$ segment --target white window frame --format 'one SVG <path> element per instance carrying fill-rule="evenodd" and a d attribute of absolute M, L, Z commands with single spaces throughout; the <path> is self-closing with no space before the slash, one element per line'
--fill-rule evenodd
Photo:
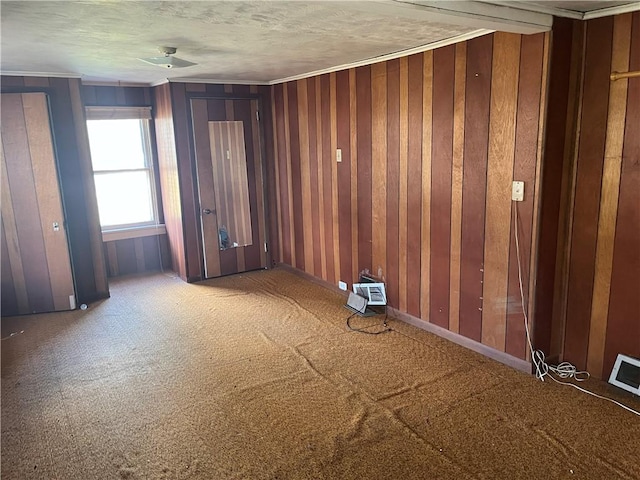
<path fill-rule="evenodd" d="M 111 237 L 124 238 L 133 238 L 144 232 L 143 236 L 166 232 L 165 226 L 159 223 L 158 199 L 155 175 L 154 160 L 151 145 L 150 122 L 152 118 L 151 113 L 151 107 L 121 107 L 87 106 L 85 109 L 87 121 L 96 120 L 111 120 L 134 119 L 140 120 L 143 152 L 145 163 L 144 167 L 125 169 L 117 169 L 95 170 L 92 163 L 92 170 L 94 177 L 98 175 L 105 175 L 129 172 L 143 171 L 148 172 L 153 217 L 151 221 L 105 226 L 100 225 L 103 233 L 103 240 L 108 241 Z"/>

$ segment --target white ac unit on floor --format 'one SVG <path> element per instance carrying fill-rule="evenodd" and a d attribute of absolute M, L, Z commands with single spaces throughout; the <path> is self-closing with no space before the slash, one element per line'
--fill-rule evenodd
<path fill-rule="evenodd" d="M 609 378 L 609 383 L 632 393 L 636 395 L 640 395 L 640 359 L 633 358 L 619 353 Z"/>

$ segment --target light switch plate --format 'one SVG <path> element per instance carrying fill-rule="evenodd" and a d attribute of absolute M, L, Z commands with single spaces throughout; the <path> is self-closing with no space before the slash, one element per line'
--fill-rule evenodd
<path fill-rule="evenodd" d="M 336 152 L 336 161 L 339 163 L 343 162 L 342 161 L 342 153 L 341 149 L 337 149 Z"/>

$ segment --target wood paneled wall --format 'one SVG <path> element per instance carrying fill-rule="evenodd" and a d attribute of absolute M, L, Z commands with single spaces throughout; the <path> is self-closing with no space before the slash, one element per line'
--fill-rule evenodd
<path fill-rule="evenodd" d="M 156 271 L 161 269 L 160 258 L 162 262 L 162 268 L 172 268 L 167 243 L 167 238 L 165 234 L 158 236 L 104 242 L 104 251 L 109 277 L 133 273 L 141 273 L 149 271 Z M 153 106 L 151 87 L 87 85 L 82 85 L 82 95 L 85 106 Z M 151 146 L 155 172 L 156 191 L 158 195 L 158 223 L 163 223 L 164 219 L 160 181 L 158 171 L 158 154 L 155 130 L 153 122 L 150 126 Z"/>
<path fill-rule="evenodd" d="M 24 77 L 2 76 L 2 92 L 20 92 L 41 91 L 49 95 L 53 128 L 63 200 L 65 208 L 72 261 L 78 303 L 88 303 L 97 299 L 107 297 L 109 293 L 100 226 L 88 144 L 83 104 L 81 96 L 81 85 L 79 79 L 37 77 Z"/>
<path fill-rule="evenodd" d="M 178 161 L 174 128 L 173 109 L 170 85 L 166 84 L 154 88 L 156 141 L 159 167 L 158 171 L 161 187 L 161 195 L 172 266 L 173 270 L 187 281 L 187 274 L 185 253 L 185 242 L 183 229 L 182 205 L 178 167 Z"/>
<path fill-rule="evenodd" d="M 111 241 L 104 242 L 104 251 L 108 269 L 108 276 L 113 277 L 123 275 L 158 271 L 160 270 L 171 269 L 171 258 L 169 252 L 167 235 L 156 235 Z"/>
<path fill-rule="evenodd" d="M 545 193 L 550 193 L 550 201 L 542 206 L 543 227 L 549 225 L 541 237 L 541 262 L 546 266 L 539 273 L 540 296 L 535 323 L 541 327 L 535 338 L 542 348 L 556 349 L 561 357 L 601 378 L 608 377 L 618 352 L 640 357 L 640 139 L 640 79 L 610 81 L 609 74 L 614 71 L 640 70 L 640 12 L 584 22 L 559 21 L 554 28 L 554 53 L 550 99 L 565 95 L 567 99 L 557 104 L 550 100 L 548 117 L 556 122 L 548 131 L 545 164 L 551 167 L 545 174 Z"/>
<path fill-rule="evenodd" d="M 525 180 L 525 201 L 518 204 L 520 239 L 525 279 L 529 279 L 530 264 L 535 256 L 537 185 L 539 177 L 542 120 L 540 114 L 545 95 L 548 36 L 497 33 L 417 55 L 274 86 L 272 91 L 279 250 L 277 259 L 334 284 L 340 279 L 351 284 L 365 269 L 385 280 L 391 306 L 518 358 L 526 358 L 524 327 L 520 303 L 512 215 L 511 180 Z M 335 149 L 341 149 L 342 161 L 338 164 Z M 525 284 L 526 302 L 531 288 Z"/>
<path fill-rule="evenodd" d="M 261 104 L 261 123 L 265 133 L 271 133 L 270 116 L 262 112 L 270 112 L 269 87 L 262 86 L 181 83 L 170 83 L 153 88 L 156 101 L 156 126 L 158 142 L 158 151 L 165 217 L 174 269 L 187 281 L 195 281 L 203 279 L 202 243 L 200 231 L 195 170 L 189 111 L 189 95 L 194 94 L 222 98 L 246 98 L 258 96 Z M 267 181 L 268 185 L 275 181 L 271 166 L 273 162 L 269 143 L 265 142 Z M 272 235 L 269 244 L 272 250 L 277 240 Z"/>

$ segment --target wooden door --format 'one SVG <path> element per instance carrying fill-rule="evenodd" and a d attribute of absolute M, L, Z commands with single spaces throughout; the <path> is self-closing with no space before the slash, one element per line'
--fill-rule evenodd
<path fill-rule="evenodd" d="M 75 309 L 75 293 L 62 204 L 50 124 L 47 98 L 44 93 L 26 93 L 22 94 L 2 94 L 0 158 L 1 162 L 1 232 L 2 264 L 1 268 L 2 316 Z"/>
<path fill-rule="evenodd" d="M 258 113 L 258 99 L 249 99 L 192 98 L 191 108 L 198 182 L 205 278 L 209 278 L 263 268 L 267 266 L 262 157 L 261 152 Z"/>

